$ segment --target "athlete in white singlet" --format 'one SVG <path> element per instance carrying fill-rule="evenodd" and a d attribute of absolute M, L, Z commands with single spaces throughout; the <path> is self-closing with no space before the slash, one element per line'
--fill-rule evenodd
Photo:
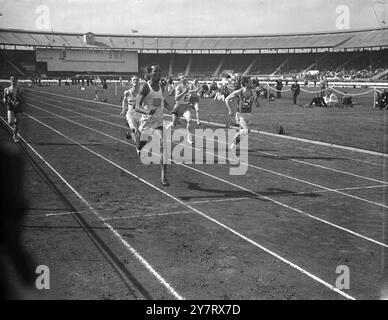
<path fill-rule="evenodd" d="M 197 125 L 201 125 L 199 118 L 199 99 L 200 93 L 199 93 L 201 88 L 199 84 L 198 83 L 198 77 L 195 77 L 193 81 L 190 85 L 189 90 L 189 101 L 193 106 L 195 110 L 196 114 L 196 117 Z"/>
<path fill-rule="evenodd" d="M 124 91 L 124 97 L 122 103 L 122 110 L 120 114 L 122 116 L 125 114 L 126 119 L 129 129 L 126 134 L 127 140 L 131 137 L 134 142 L 137 143 L 138 127 L 139 122 L 141 118 L 141 114 L 135 111 L 136 102 L 136 98 L 139 92 L 140 86 L 139 78 L 136 76 L 131 77 L 131 89 Z"/>
<path fill-rule="evenodd" d="M 23 112 L 21 104 L 22 104 L 22 100 L 21 91 L 16 78 L 12 76 L 10 79 L 11 86 L 4 89 L 3 102 L 5 106 L 6 104 L 7 110 L 8 123 L 13 131 L 13 139 L 15 143 L 19 142 L 18 135 L 18 124 L 19 120 L 18 118 L 18 114 Z"/>
<path fill-rule="evenodd" d="M 229 116 L 233 117 L 233 112 L 229 102 L 234 98 L 237 98 L 237 110 L 235 116 L 236 125 L 237 123 L 240 128 L 239 132 L 237 133 L 231 146 L 232 153 L 236 151 L 236 147 L 239 143 L 241 137 L 249 134 L 250 130 L 249 126 L 251 121 L 252 113 L 252 107 L 254 103 L 256 107 L 260 107 L 259 106 L 258 98 L 256 92 L 252 88 L 252 80 L 248 77 L 243 76 L 241 82 L 242 87 L 232 93 L 226 98 L 225 102 L 229 112 Z"/>
<path fill-rule="evenodd" d="M 161 71 L 159 65 L 152 65 L 147 68 L 147 70 L 150 80 L 143 84 L 137 97 L 135 111 L 141 113 L 142 113 L 138 130 L 140 139 L 140 134 L 144 133 L 151 134 L 155 138 L 161 139 L 160 145 L 161 145 L 160 157 L 161 173 L 161 181 L 164 186 L 170 185 L 167 181 L 166 176 L 167 165 L 164 160 L 163 147 L 163 112 L 165 107 L 171 112 L 171 108 L 165 100 L 163 91 L 160 85 Z M 149 142 L 137 139 L 138 143 L 137 147 L 139 156 L 141 149 Z"/>
<path fill-rule="evenodd" d="M 182 74 L 179 76 L 180 82 L 175 90 L 175 103 L 174 107 L 172 111 L 172 126 L 175 127 L 179 123 L 179 119 L 182 115 L 186 121 L 187 137 L 188 144 L 192 144 L 191 132 L 191 128 L 190 123 L 192 119 L 191 114 L 191 110 L 193 107 L 189 101 L 190 89 L 188 82 L 185 76 Z"/>

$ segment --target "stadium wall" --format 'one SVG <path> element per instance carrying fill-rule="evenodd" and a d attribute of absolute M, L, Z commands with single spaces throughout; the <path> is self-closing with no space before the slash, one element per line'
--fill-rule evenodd
<path fill-rule="evenodd" d="M 138 73 L 138 53 L 130 51 L 108 50 L 83 50 L 61 49 L 48 49 L 36 48 L 36 62 L 47 62 L 47 71 L 52 72 L 66 71 L 69 72 L 111 72 L 124 73 L 122 72 L 134 73 Z"/>

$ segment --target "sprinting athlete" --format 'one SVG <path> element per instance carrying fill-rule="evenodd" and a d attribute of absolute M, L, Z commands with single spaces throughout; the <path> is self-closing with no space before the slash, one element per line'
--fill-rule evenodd
<path fill-rule="evenodd" d="M 18 118 L 18 114 L 23 112 L 21 106 L 22 100 L 21 91 L 16 78 L 12 76 L 10 79 L 11 86 L 4 89 L 3 102 L 7 107 L 7 113 L 8 123 L 11 127 L 13 131 L 13 139 L 15 143 L 19 142 L 18 133 L 18 124 L 19 120 Z"/>
<path fill-rule="evenodd" d="M 198 77 L 195 77 L 193 81 L 190 85 L 189 90 L 189 101 L 193 106 L 195 110 L 196 116 L 197 125 L 201 125 L 199 118 L 199 92 L 201 88 L 198 83 Z"/>
<path fill-rule="evenodd" d="M 136 98 L 139 92 L 140 84 L 139 77 L 133 76 L 131 79 L 131 89 L 124 91 L 124 97 L 122 103 L 122 110 L 120 114 L 122 117 L 125 114 L 126 119 L 129 129 L 126 134 L 126 137 L 129 141 L 130 137 L 136 144 L 138 137 L 138 128 L 139 122 L 141 118 L 141 114 L 135 111 L 136 102 Z"/>
<path fill-rule="evenodd" d="M 175 103 L 174 107 L 172 111 L 172 127 L 177 127 L 175 126 L 179 123 L 179 119 L 182 115 L 186 121 L 187 137 L 187 141 L 190 145 L 193 143 L 191 135 L 191 128 L 190 123 L 192 119 L 191 114 L 191 108 L 193 108 L 189 101 L 190 89 L 188 82 L 186 78 L 182 73 L 179 77 L 180 82 L 175 90 Z"/>
<path fill-rule="evenodd" d="M 234 138 L 231 147 L 232 152 L 235 153 L 241 137 L 249 134 L 250 130 L 249 126 L 251 121 L 252 111 L 252 106 L 254 103 L 256 107 L 260 107 L 259 106 L 258 98 L 256 92 L 252 88 L 252 80 L 248 77 L 243 76 L 241 80 L 241 89 L 236 90 L 227 97 L 225 101 L 230 117 L 233 117 L 233 112 L 229 102 L 234 98 L 237 98 L 237 110 L 235 116 L 236 124 L 238 124 L 240 129 Z"/>
<path fill-rule="evenodd" d="M 167 164 L 164 163 L 163 144 L 163 112 L 166 107 L 171 113 L 171 108 L 165 100 L 163 91 L 160 85 L 161 73 L 161 69 L 159 65 L 152 65 L 147 68 L 147 72 L 150 78 L 150 80 L 143 84 L 136 99 L 135 111 L 142 114 L 139 125 L 139 135 L 142 133 L 152 134 L 153 138 L 157 138 L 161 140 L 160 162 L 161 168 L 161 182 L 164 186 L 168 186 L 169 184 L 166 178 Z M 140 150 L 149 142 L 138 139 L 137 147 L 138 155 L 140 155 Z"/>

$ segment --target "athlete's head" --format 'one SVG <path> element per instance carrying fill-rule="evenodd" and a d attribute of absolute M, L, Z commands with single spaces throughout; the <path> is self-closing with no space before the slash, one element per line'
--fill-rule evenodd
<path fill-rule="evenodd" d="M 16 84 L 17 82 L 16 78 L 13 76 L 11 76 L 10 79 L 10 83 L 12 84 Z"/>
<path fill-rule="evenodd" d="M 183 85 L 187 84 L 188 80 L 187 82 L 187 79 L 184 74 L 180 73 L 178 77 L 179 77 L 179 81 L 183 84 L 185 84 Z"/>
<path fill-rule="evenodd" d="M 196 86 L 198 84 L 199 78 L 198 76 L 195 76 L 193 80 L 193 82 Z"/>
<path fill-rule="evenodd" d="M 152 65 L 148 66 L 147 71 L 150 77 L 150 80 L 154 82 L 159 82 L 161 78 L 161 69 L 159 65 L 153 64 L 155 65 Z"/>
<path fill-rule="evenodd" d="M 241 84 L 243 87 L 250 88 L 252 87 L 252 81 L 249 77 L 245 76 L 244 75 L 241 79 Z"/>
<path fill-rule="evenodd" d="M 134 87 L 135 86 L 139 84 L 139 77 L 137 76 L 133 76 L 131 79 L 131 83 Z"/>

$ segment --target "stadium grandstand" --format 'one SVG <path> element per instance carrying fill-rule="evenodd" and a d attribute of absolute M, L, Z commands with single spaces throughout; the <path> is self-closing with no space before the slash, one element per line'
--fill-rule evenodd
<path fill-rule="evenodd" d="M 40 77 L 45 78 L 83 74 L 127 75 L 133 73 L 141 73 L 145 66 L 152 62 L 160 64 L 166 77 L 175 77 L 179 72 L 189 76 L 197 75 L 203 78 L 220 78 L 225 72 L 268 77 L 299 77 L 312 70 L 318 71 L 321 76 L 346 80 L 387 80 L 388 75 L 387 60 L 388 41 L 387 28 L 314 33 L 279 34 L 273 35 L 205 36 L 179 36 L 111 35 L 68 33 L 44 32 L 4 29 L 0 29 L 0 55 L 1 59 L 0 76 L 5 77 L 14 74 L 22 78 Z"/>

